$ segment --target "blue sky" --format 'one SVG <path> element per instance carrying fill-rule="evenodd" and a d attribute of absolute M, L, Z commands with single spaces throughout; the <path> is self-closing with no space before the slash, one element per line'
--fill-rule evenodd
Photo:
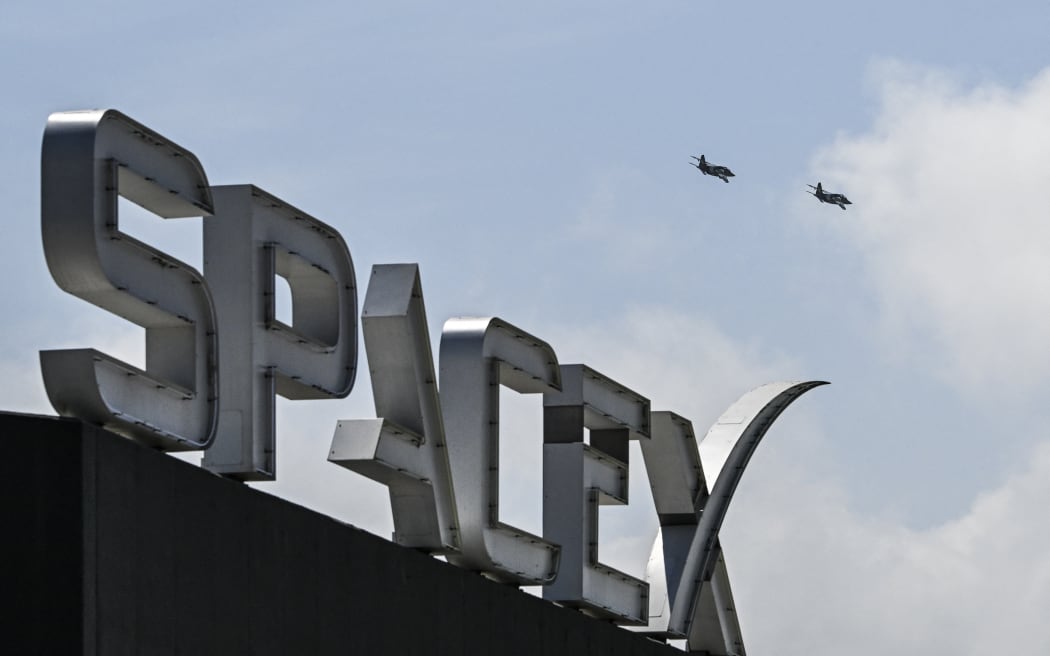
<path fill-rule="evenodd" d="M 1029 610 L 1050 601 L 1050 538 L 1043 508 L 1050 499 L 1050 438 L 1044 401 L 1050 389 L 1050 244 L 1046 211 L 1050 169 L 1050 6 L 1045 3 L 891 2 L 855 8 L 832 2 L 716 3 L 694 1 L 651 3 L 351 3 L 259 4 L 249 9 L 203 3 L 8 3 L 0 29 L 0 80 L 3 86 L 0 168 L 9 230 L 0 264 L 6 280 L 0 368 L 10 411 L 50 412 L 35 363 L 37 350 L 90 345 L 141 361 L 141 330 L 59 291 L 45 268 L 39 237 L 39 148 L 49 112 L 96 107 L 118 109 L 196 153 L 214 184 L 254 183 L 336 227 L 351 247 L 362 295 L 373 263 L 419 261 L 435 349 L 443 320 L 456 315 L 497 315 L 551 342 L 563 363 L 582 361 L 691 419 L 701 435 L 728 404 L 748 389 L 774 379 L 825 379 L 834 384 L 803 397 L 777 425 L 755 459 L 726 522 L 724 541 L 749 648 L 789 653 L 958 651 L 979 654 L 995 634 L 1027 653 L 1050 646 L 1050 633 Z M 373 416 L 365 370 L 348 400 L 280 405 L 279 481 L 259 486 L 382 534 L 391 526 L 383 489 L 323 461 L 336 419 Z M 640 573 L 652 535 L 635 527 L 645 512 L 642 485 L 637 508 L 602 511 L 608 552 L 620 567 Z M 127 208 L 126 229 L 199 266 L 200 220 L 161 222 Z M 507 456 L 539 463 L 539 406 L 508 397 Z M 539 479 L 505 466 L 505 513 L 538 532 Z M 738 173 L 728 186 L 685 166 L 700 151 Z M 801 193 L 817 179 L 854 200 L 846 213 Z M 995 599 L 995 613 L 970 599 Z"/>

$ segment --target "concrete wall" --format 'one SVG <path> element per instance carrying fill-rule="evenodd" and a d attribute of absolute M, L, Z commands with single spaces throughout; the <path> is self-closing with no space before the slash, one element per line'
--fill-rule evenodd
<path fill-rule="evenodd" d="M 281 654 L 550 654 L 655 655 L 681 652 L 398 546 L 363 531 L 74 420 L 0 413 L 0 510 L 4 529 L 0 538 L 0 589 L 10 608 L 3 619 L 5 654 Z"/>

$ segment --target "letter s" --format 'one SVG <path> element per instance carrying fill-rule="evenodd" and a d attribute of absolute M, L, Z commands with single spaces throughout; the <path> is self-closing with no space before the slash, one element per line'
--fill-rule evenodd
<path fill-rule="evenodd" d="M 211 215 L 211 193 L 203 168 L 193 154 L 113 109 L 56 113 L 49 117 L 43 140 L 41 180 L 41 227 L 46 260 L 53 278 L 63 290 L 146 328 L 146 371 L 93 349 L 52 350 L 40 352 L 42 372 L 49 399 L 59 413 L 95 423 L 165 451 L 205 449 L 214 437 L 217 414 L 216 318 L 211 296 L 201 274 L 186 264 L 118 230 L 118 194 L 165 218 Z"/>

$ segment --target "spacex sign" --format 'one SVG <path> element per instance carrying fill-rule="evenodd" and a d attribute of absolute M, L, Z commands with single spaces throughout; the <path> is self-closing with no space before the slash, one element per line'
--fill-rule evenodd
<path fill-rule="evenodd" d="M 347 397 L 355 383 L 361 329 L 377 417 L 338 421 L 327 460 L 388 486 L 397 544 L 443 556 L 451 563 L 511 585 L 543 585 L 543 598 L 663 638 L 685 638 L 689 649 L 717 654 L 744 653 L 718 532 L 743 468 L 770 425 L 789 404 L 821 381 L 773 383 L 744 394 L 709 431 L 702 462 L 690 421 L 673 413 L 650 411 L 650 400 L 584 364 L 561 364 L 551 344 L 500 318 L 456 318 L 446 321 L 434 363 L 418 267 L 411 263 L 373 265 L 360 319 L 352 254 L 338 231 L 285 201 L 252 185 L 212 186 L 194 154 L 117 111 L 58 112 L 49 118 L 43 139 L 41 221 L 46 264 L 60 288 L 145 328 L 147 361 L 143 370 L 91 348 L 41 351 L 41 368 L 48 396 L 59 413 L 95 423 L 148 446 L 165 451 L 201 450 L 205 469 L 239 480 L 275 479 L 275 399 L 330 399 Z M 499 521 L 499 392 L 502 387 L 543 400 L 543 536 L 536 536 Z M 629 441 L 639 441 L 661 526 L 644 581 L 612 569 L 599 561 L 599 505 L 627 503 Z M 203 216 L 203 273 L 120 230 L 117 198 L 123 197 L 166 219 Z M 286 279 L 293 298 L 290 325 L 276 318 L 274 290 L 276 276 Z"/>

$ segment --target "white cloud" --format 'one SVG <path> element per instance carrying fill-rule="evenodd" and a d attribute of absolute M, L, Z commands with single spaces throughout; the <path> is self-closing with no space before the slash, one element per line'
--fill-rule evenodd
<path fill-rule="evenodd" d="M 946 75 L 891 63 L 876 68 L 875 79 L 882 106 L 871 130 L 860 135 L 842 135 L 815 157 L 812 171 L 832 190 L 846 192 L 854 202 L 848 213 L 828 215 L 860 251 L 882 305 L 890 346 L 928 365 L 969 392 L 984 393 L 1010 385 L 1027 387 L 1050 380 L 1050 350 L 1045 345 L 1050 326 L 1050 195 L 1050 69 L 1014 89 L 986 83 L 967 89 Z"/>
<path fill-rule="evenodd" d="M 812 169 L 830 190 L 846 192 L 855 203 L 846 213 L 828 210 L 829 221 L 858 249 L 879 299 L 886 349 L 920 367 L 930 367 L 987 408 L 997 407 L 987 396 L 1002 388 L 1019 397 L 1038 398 L 1050 380 L 1050 354 L 1045 337 L 1050 327 L 1050 178 L 1050 69 L 1015 89 L 988 84 L 967 88 L 944 74 L 890 63 L 879 67 L 874 77 L 882 106 L 871 129 L 860 135 L 842 135 L 815 156 Z M 743 627 L 751 651 L 802 654 L 1042 653 L 1050 647 L 1050 628 L 1043 617 L 1050 600 L 1050 522 L 1045 521 L 1045 507 L 1050 497 L 1050 437 L 1043 430 L 1031 444 L 1029 459 L 977 497 L 963 515 L 933 527 L 910 528 L 897 519 L 860 513 L 849 505 L 849 484 L 832 479 L 793 452 L 797 441 L 788 419 L 784 438 L 762 446 L 722 531 Z M 884 486 L 900 484 L 886 471 Z M 953 456 L 945 450 L 945 467 Z"/>
<path fill-rule="evenodd" d="M 751 651 L 784 654 L 983 654 L 997 652 L 1042 653 L 1050 648 L 1050 626 L 1045 621 L 1045 610 L 1050 602 L 1050 522 L 1045 522 L 1045 505 L 1050 496 L 1050 441 L 1036 447 L 1026 468 L 996 489 L 977 498 L 965 516 L 925 530 L 911 530 L 891 520 L 857 515 L 848 508 L 841 488 L 803 472 L 780 467 L 775 456 L 750 478 L 723 533 L 744 629 Z"/>
<path fill-rule="evenodd" d="M 600 326 L 553 327 L 551 339 L 561 363 L 584 363 L 650 399 L 654 410 L 672 410 L 693 420 L 695 429 L 703 434 L 709 425 L 734 401 L 745 392 L 763 383 L 798 375 L 799 365 L 782 354 L 764 352 L 762 344 L 742 344 L 729 337 L 713 322 L 705 318 L 665 308 L 640 306 L 625 311 L 621 318 Z"/>

